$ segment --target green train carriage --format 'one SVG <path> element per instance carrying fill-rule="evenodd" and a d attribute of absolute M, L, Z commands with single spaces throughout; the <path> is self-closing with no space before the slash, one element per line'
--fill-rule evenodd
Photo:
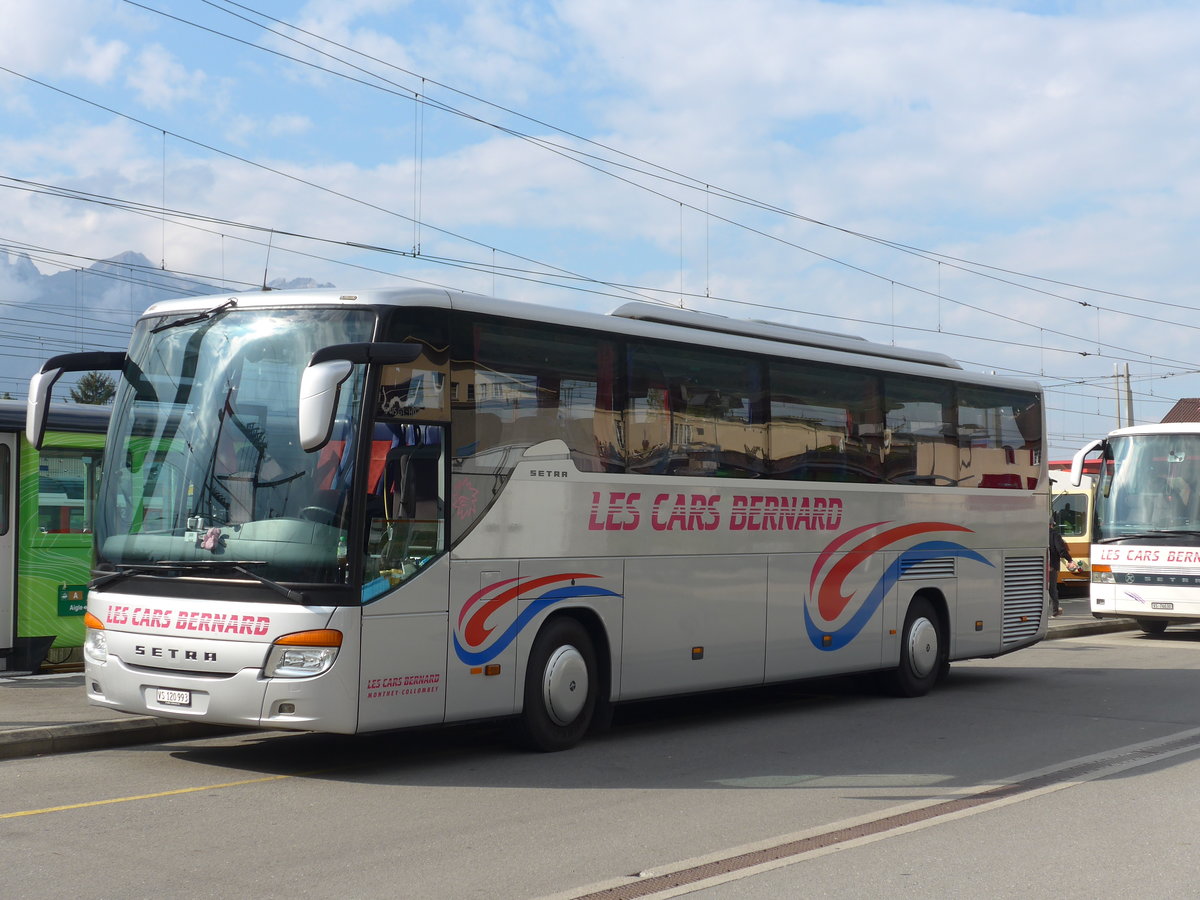
<path fill-rule="evenodd" d="M 83 617 L 94 555 L 92 530 L 96 493 L 110 411 L 107 406 L 64 404 L 52 406 L 42 451 L 34 450 L 25 438 L 26 403 L 0 399 L 0 671 L 35 671 L 45 662 L 72 662 L 78 660 L 84 634 Z"/>

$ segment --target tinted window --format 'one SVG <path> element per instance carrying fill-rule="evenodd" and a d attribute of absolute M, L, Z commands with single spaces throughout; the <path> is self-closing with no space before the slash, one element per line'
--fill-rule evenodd
<path fill-rule="evenodd" d="M 636 344 L 630 346 L 625 431 L 629 444 L 629 471 L 695 476 L 757 476 L 766 472 L 767 431 L 764 420 L 761 366 L 749 359 L 699 350 Z"/>
<path fill-rule="evenodd" d="M 958 434 L 961 458 L 961 482 L 968 487 L 1031 489 L 1036 487 L 1041 462 L 1042 428 L 1042 413 L 1039 398 L 1034 394 L 962 385 L 958 392 Z"/>
<path fill-rule="evenodd" d="M 882 479 L 883 430 L 878 376 L 862 371 L 792 363 L 772 363 L 770 370 L 770 475 L 777 478 L 820 481 L 877 482 Z"/>
<path fill-rule="evenodd" d="M 885 418 L 884 443 L 884 460 L 885 478 L 889 483 L 952 486 L 959 484 L 959 458 L 955 425 L 954 386 L 943 382 L 899 376 L 886 376 L 884 380 Z"/>

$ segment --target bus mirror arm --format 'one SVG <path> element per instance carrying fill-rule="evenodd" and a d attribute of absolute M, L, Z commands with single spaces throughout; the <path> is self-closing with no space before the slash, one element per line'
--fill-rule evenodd
<path fill-rule="evenodd" d="M 50 358 L 31 379 L 27 403 L 26 438 L 34 448 L 40 449 L 43 442 L 52 388 L 61 376 L 67 372 L 90 371 L 118 371 L 124 368 L 127 356 L 123 351 L 91 351 L 60 355 Z"/>
<path fill-rule="evenodd" d="M 1086 457 L 1098 449 L 1103 449 L 1107 443 L 1104 439 L 1099 439 L 1093 441 L 1075 453 L 1072 460 L 1070 476 L 1072 486 L 1079 486 L 1082 479 L 1084 462 Z"/>
<path fill-rule="evenodd" d="M 300 388 L 298 429 L 301 447 L 308 452 L 314 452 L 324 446 L 331 437 L 341 386 L 350 375 L 355 364 L 397 365 L 411 362 L 421 354 L 423 346 L 413 343 L 368 343 L 326 346 L 315 352 L 303 373 Z"/>

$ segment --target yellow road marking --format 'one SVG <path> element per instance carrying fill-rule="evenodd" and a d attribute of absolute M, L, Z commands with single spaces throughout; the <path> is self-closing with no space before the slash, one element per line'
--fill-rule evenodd
<path fill-rule="evenodd" d="M 0 819 L 6 819 L 113 804 L 142 800 L 153 799 L 184 794 L 281 780 L 315 773 L 298 773 L 293 775 L 276 775 L 206 786 L 185 788 L 167 791 L 65 805 L 33 810 L 20 811 L 0 814 Z"/>

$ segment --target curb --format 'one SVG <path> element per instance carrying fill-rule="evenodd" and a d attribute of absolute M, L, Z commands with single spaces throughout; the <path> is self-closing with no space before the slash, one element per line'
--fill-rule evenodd
<path fill-rule="evenodd" d="M 1062 624 L 1050 627 L 1044 640 L 1051 640 L 1134 630 L 1138 630 L 1139 626 L 1133 619 L 1114 618 Z"/>
<path fill-rule="evenodd" d="M 216 737 L 231 730 L 225 727 L 147 717 L 132 717 L 126 719 L 21 728 L 0 733 L 0 760 L 64 753 L 153 742 L 181 740 L 197 737 Z"/>

